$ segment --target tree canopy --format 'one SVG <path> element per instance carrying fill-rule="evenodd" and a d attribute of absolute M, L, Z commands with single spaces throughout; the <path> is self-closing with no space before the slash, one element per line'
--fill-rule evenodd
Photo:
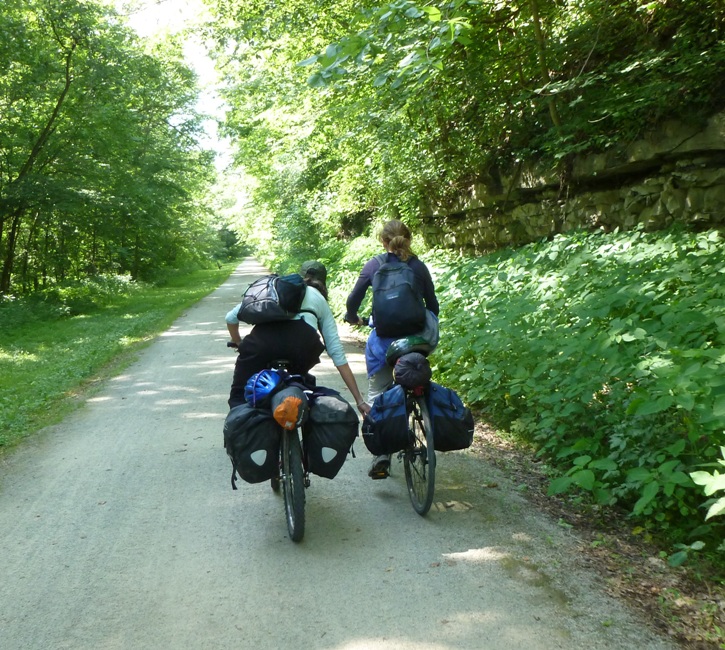
<path fill-rule="evenodd" d="M 0 294 L 23 293 L 92 273 L 128 273 L 141 279 L 166 266 L 181 266 L 193 259 L 207 256 L 215 244 L 209 216 L 201 201 L 213 177 L 213 155 L 197 146 L 202 121 L 195 108 L 197 93 L 195 73 L 182 61 L 181 44 L 170 40 L 150 50 L 112 9 L 102 2 L 73 0 L 6 0 L 0 13 L 0 109 L 3 127 L 0 136 Z"/>
<path fill-rule="evenodd" d="M 340 256 L 339 240 L 362 233 L 375 221 L 397 215 L 414 223 L 426 205 L 446 205 L 474 182 L 495 183 L 500 171 L 526 160 L 542 160 L 565 175 L 570 156 L 583 151 L 602 151 L 628 141 L 666 117 L 703 119 L 723 106 L 725 9 L 719 0 L 520 0 L 459 0 L 425 3 L 403 0 L 375 5 L 349 2 L 270 3 L 259 0 L 204 0 L 214 18 L 200 31 L 216 59 L 228 108 L 221 132 L 233 142 L 235 160 L 224 188 L 235 193 L 223 198 L 232 228 L 268 262 L 278 256 Z M 207 258 L 220 245 L 208 199 L 214 178 L 211 152 L 199 148 L 202 120 L 196 107 L 198 79 L 182 57 L 182 36 L 150 46 L 133 33 L 107 0 L 7 0 L 0 15 L 0 116 L 0 294 L 24 293 L 90 273 L 119 272 L 147 278 L 162 268 Z"/>
<path fill-rule="evenodd" d="M 495 180 L 498 170 L 535 158 L 565 172 L 570 156 L 583 151 L 602 151 L 629 141 L 665 118 L 703 119 L 723 106 L 725 6 L 717 0 L 614 0 L 520 0 L 458 0 L 424 3 L 407 0 L 376 4 L 286 2 L 274 4 L 252 0 L 206 0 L 216 15 L 206 32 L 214 41 L 230 109 L 224 126 L 237 147 L 237 164 L 255 179 L 247 219 L 284 232 L 309 230 L 327 237 L 363 227 L 373 219 L 399 215 L 415 221 L 423 204 L 444 203 L 477 179 Z"/>

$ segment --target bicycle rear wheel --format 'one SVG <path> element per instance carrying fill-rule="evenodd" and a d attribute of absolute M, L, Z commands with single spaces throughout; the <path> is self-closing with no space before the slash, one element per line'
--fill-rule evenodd
<path fill-rule="evenodd" d="M 296 430 L 291 431 L 283 430 L 282 437 L 281 453 L 282 457 L 282 483 L 288 532 L 292 541 L 298 542 L 303 538 L 305 523 L 305 497 L 304 474 L 300 441 Z"/>
<path fill-rule="evenodd" d="M 414 509 L 419 515 L 424 516 L 429 510 L 433 502 L 435 483 L 435 474 L 436 460 L 433 442 L 433 431 L 430 417 L 425 397 L 415 397 L 409 415 L 409 427 L 412 437 L 411 444 L 403 451 L 404 469 L 410 499 Z"/>

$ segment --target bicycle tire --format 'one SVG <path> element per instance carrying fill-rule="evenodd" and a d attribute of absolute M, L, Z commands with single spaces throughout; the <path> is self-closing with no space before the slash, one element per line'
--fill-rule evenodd
<path fill-rule="evenodd" d="M 301 445 L 297 431 L 283 431 L 281 448 L 282 460 L 282 483 L 288 532 L 291 540 L 298 543 L 303 538 L 305 525 L 305 492 Z"/>
<path fill-rule="evenodd" d="M 431 420 L 425 397 L 415 397 L 409 415 L 409 429 L 412 435 L 411 444 L 403 451 L 404 470 L 409 496 L 414 509 L 420 516 L 425 516 L 432 505 L 434 496 L 436 460 L 433 442 L 433 432 Z"/>

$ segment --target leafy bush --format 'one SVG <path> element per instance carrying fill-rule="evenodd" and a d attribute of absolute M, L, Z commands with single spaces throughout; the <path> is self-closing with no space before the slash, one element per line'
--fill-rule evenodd
<path fill-rule="evenodd" d="M 5 296 L 0 301 L 0 329 L 18 327 L 31 322 L 40 321 L 46 322 L 60 318 L 89 312 L 112 303 L 119 298 L 130 296 L 142 286 L 134 281 L 127 275 L 109 275 L 92 276 L 78 281 L 55 285 L 37 293 L 20 298 Z"/>
<path fill-rule="evenodd" d="M 117 298 L 131 295 L 140 286 L 132 280 L 130 275 L 121 275 L 105 274 L 87 277 L 78 281 L 55 285 L 32 297 L 31 301 L 41 298 L 49 309 L 56 309 L 59 315 L 77 315 L 110 304 Z"/>
<path fill-rule="evenodd" d="M 698 510 L 703 496 L 688 473 L 712 461 L 725 441 L 725 316 L 725 245 L 719 232 L 690 233 L 676 230 L 664 233 L 567 234 L 514 251 L 504 251 L 477 259 L 447 258 L 438 252 L 434 255 L 441 302 L 442 341 L 436 354 L 439 373 L 446 382 L 457 385 L 470 403 L 478 405 L 497 426 L 506 427 L 535 444 L 562 474 L 551 483 L 551 494 L 577 488 L 591 492 L 598 504 L 624 506 L 653 529 L 669 529 L 673 537 L 705 533 Z"/>
<path fill-rule="evenodd" d="M 725 474 L 720 474 L 717 468 L 712 473 L 704 471 L 697 471 L 690 474 L 693 481 L 698 485 L 703 486 L 705 496 L 711 496 L 717 492 L 725 492 Z M 725 514 L 725 495 L 706 503 L 709 507 L 706 517 L 706 519 L 716 516 L 721 516 Z M 725 466 L 725 447 L 721 447 L 721 452 L 723 459 L 718 460 L 715 466 L 719 468 Z"/>

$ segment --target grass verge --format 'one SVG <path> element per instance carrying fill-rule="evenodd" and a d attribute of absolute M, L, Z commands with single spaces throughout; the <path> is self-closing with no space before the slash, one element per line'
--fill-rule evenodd
<path fill-rule="evenodd" d="M 5 304 L 0 307 L 0 455 L 37 430 L 60 420 L 78 403 L 77 396 L 84 394 L 102 379 L 117 373 L 134 359 L 137 352 L 157 335 L 167 329 L 182 312 L 219 286 L 237 266 L 235 262 L 216 268 L 196 271 L 170 278 L 161 286 L 129 284 L 123 290 L 104 295 L 102 300 L 85 299 L 83 309 L 68 309 L 67 304 L 44 301 Z"/>

